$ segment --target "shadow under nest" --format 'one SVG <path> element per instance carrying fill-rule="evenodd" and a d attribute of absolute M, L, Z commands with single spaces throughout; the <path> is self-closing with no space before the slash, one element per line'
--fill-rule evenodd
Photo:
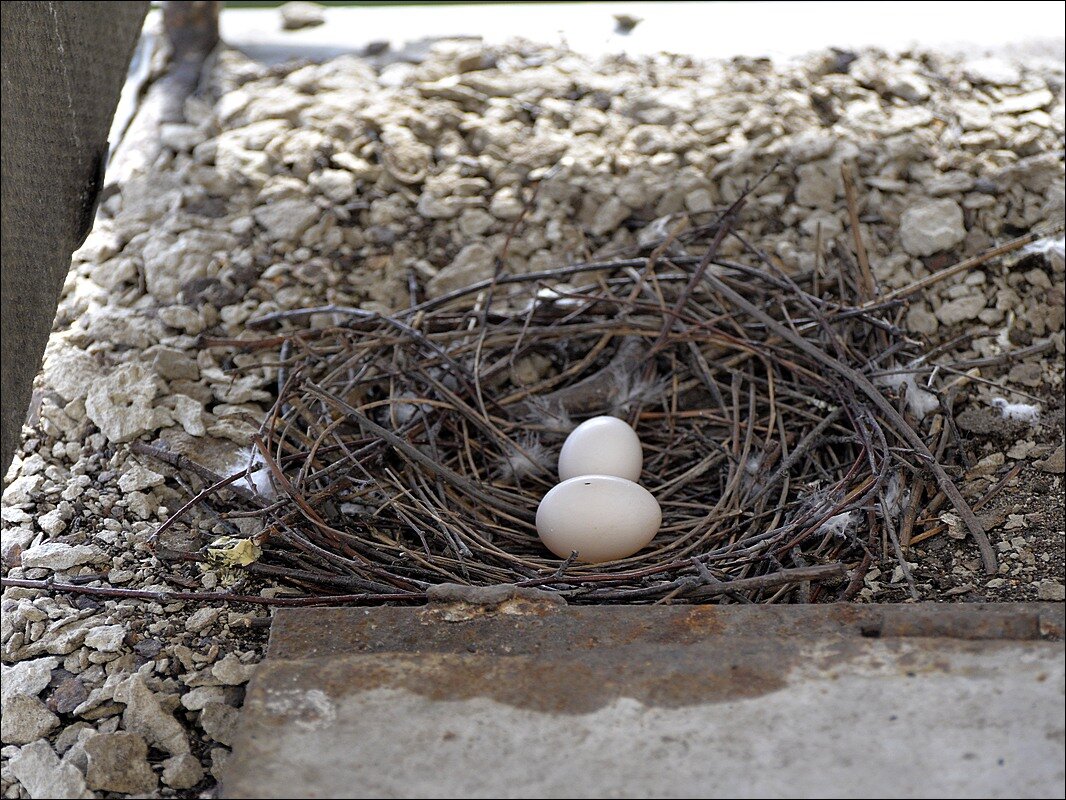
<path fill-rule="evenodd" d="M 871 277 L 838 250 L 836 266 L 791 278 L 749 247 L 754 267 L 714 257 L 727 222 L 701 257 L 668 255 L 666 246 L 646 257 L 567 267 L 535 274 L 501 275 L 389 316 L 338 306 L 278 313 L 249 323 L 252 328 L 282 327 L 281 335 L 224 344 L 231 348 L 280 350 L 278 393 L 244 472 L 213 485 L 206 494 L 226 493 L 229 516 L 262 524 L 252 538 L 262 554 L 245 569 L 342 602 L 424 601 L 427 587 L 443 583 L 537 586 L 581 603 L 705 602 L 723 598 L 761 602 L 850 600 L 859 590 L 869 565 L 894 558 L 911 582 L 898 534 L 917 514 L 924 484 L 927 502 L 952 503 L 989 560 L 983 531 L 941 464 L 951 453 L 947 408 L 921 422 L 941 401 L 912 377 L 923 353 L 900 329 L 901 301 L 877 301 Z M 538 502 L 553 485 L 559 448 L 576 423 L 601 413 L 620 416 L 636 428 L 646 453 L 640 481 L 661 503 L 664 524 L 650 546 L 625 560 L 591 565 L 556 558 L 540 544 L 533 521 Z M 334 327 L 305 327 L 311 313 L 333 313 Z"/>

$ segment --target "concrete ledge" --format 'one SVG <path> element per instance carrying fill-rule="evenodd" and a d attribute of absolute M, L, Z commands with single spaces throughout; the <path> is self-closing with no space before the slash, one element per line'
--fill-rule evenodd
<path fill-rule="evenodd" d="M 1064 785 L 1064 660 L 1061 603 L 974 606 L 831 606 L 573 607 L 522 615 L 492 614 L 449 623 L 428 608 L 324 609 L 279 612 L 269 654 L 250 686 L 239 735 L 223 784 L 224 797 L 509 797 L 992 796 L 1060 796 Z"/>
<path fill-rule="evenodd" d="M 843 4 L 826 0 L 765 2 L 664 2 L 494 3 L 399 5 L 324 9 L 325 25 L 294 31 L 282 31 L 278 9 L 226 9 L 221 18 L 222 38 L 260 61 L 278 62 L 297 57 L 322 60 L 346 53 L 363 53 L 368 45 L 390 44 L 380 61 L 419 60 L 435 40 L 446 38 L 478 39 L 492 45 L 516 38 L 571 48 L 588 56 L 621 53 L 636 56 L 667 52 L 704 58 L 763 57 L 786 59 L 831 47 L 851 48 L 876 47 L 895 53 L 917 46 L 948 53 L 1063 59 L 1064 6 L 1054 2 L 970 2 L 964 6 L 951 2 L 884 1 Z M 642 20 L 629 32 L 616 24 L 618 13 Z"/>

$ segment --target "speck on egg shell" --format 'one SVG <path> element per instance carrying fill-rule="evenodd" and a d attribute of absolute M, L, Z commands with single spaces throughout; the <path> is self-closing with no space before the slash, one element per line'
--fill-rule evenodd
<path fill-rule="evenodd" d="M 639 480 L 643 462 L 642 445 L 635 431 L 625 421 L 609 416 L 598 416 L 583 422 L 569 434 L 560 452 L 558 469 L 560 481 L 583 475 L 612 475 L 632 481 Z"/>
<path fill-rule="evenodd" d="M 597 563 L 625 558 L 647 546 L 658 532 L 662 519 L 660 505 L 645 488 L 629 480 L 609 475 L 584 475 L 563 481 L 548 492 L 539 505 L 536 516 L 537 531 L 544 545 L 560 558 L 568 558 L 574 550 L 578 552 L 578 562 Z"/>

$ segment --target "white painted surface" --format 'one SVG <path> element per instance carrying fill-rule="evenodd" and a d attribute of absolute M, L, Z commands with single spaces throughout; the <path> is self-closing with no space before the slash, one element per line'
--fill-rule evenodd
<path fill-rule="evenodd" d="M 229 42 L 264 60 L 276 61 L 295 56 L 325 58 L 343 52 L 357 52 L 370 42 L 389 41 L 395 49 L 425 39 L 472 36 L 495 44 L 515 37 L 568 46 L 589 55 L 623 52 L 636 55 L 663 51 L 722 59 L 738 55 L 785 58 L 831 47 L 854 48 L 874 45 L 894 52 L 914 46 L 951 52 L 1035 54 L 1063 61 L 1066 4 L 1059 2 L 658 2 L 554 4 L 532 3 L 326 8 L 326 25 L 295 31 L 282 31 L 277 9 L 227 9 L 222 16 L 222 36 Z M 629 34 L 618 32 L 614 17 L 619 12 L 643 18 Z"/>

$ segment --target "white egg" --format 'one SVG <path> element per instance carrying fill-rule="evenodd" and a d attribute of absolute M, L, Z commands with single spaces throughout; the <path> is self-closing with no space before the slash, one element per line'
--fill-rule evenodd
<path fill-rule="evenodd" d="M 661 524 L 661 509 L 652 494 L 636 483 L 619 477 L 606 475 L 584 475 L 563 481 L 548 492 L 539 505 L 536 516 L 537 531 L 544 545 L 560 558 L 567 558 L 576 550 L 580 562 L 595 563 L 625 558 L 641 550 L 654 538 Z"/>
<path fill-rule="evenodd" d="M 560 481 L 583 475 L 611 475 L 637 482 L 641 473 L 643 460 L 642 447 L 636 432 L 625 422 L 615 417 L 599 416 L 585 421 L 572 431 L 565 441 L 560 452 L 558 468 Z"/>

